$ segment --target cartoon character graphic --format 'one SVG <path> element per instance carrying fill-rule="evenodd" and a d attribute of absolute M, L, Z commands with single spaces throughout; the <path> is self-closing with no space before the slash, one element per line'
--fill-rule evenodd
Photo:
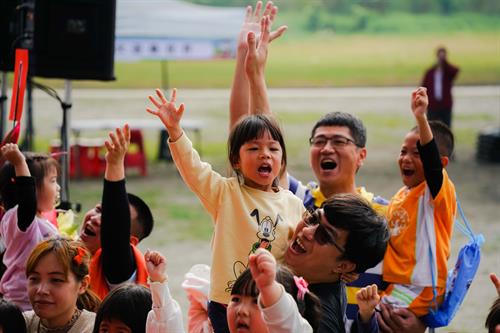
<path fill-rule="evenodd" d="M 258 226 L 258 230 L 256 234 L 258 241 L 253 244 L 249 254 L 255 253 L 258 248 L 263 248 L 271 252 L 272 247 L 272 243 L 275 239 L 276 228 L 279 222 L 283 220 L 278 213 L 274 223 L 271 217 L 265 216 L 261 221 L 258 209 L 255 209 L 249 214 L 253 217 L 255 217 Z M 233 265 L 233 272 L 235 279 L 227 282 L 227 288 L 224 290 L 230 294 L 233 284 L 239 276 L 248 266 L 248 260 L 246 264 L 241 261 L 236 261 Z"/>
<path fill-rule="evenodd" d="M 393 213 L 388 222 L 389 227 L 391 236 L 397 236 L 408 227 L 409 223 L 409 218 L 408 214 L 405 209 L 401 208 L 399 208 Z"/>

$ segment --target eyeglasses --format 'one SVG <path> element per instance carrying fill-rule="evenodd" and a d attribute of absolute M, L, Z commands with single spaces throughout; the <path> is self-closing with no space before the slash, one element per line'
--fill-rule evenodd
<path fill-rule="evenodd" d="M 344 247 L 343 247 L 337 243 L 336 238 L 338 237 L 334 229 L 325 227 L 321 222 L 322 216 L 321 211 L 323 211 L 319 209 L 312 212 L 307 211 L 304 213 L 303 220 L 307 227 L 312 227 L 317 226 L 314 234 L 314 238 L 318 244 L 322 245 L 327 244 L 332 244 L 342 253 L 346 252 L 345 251 Z"/>
<path fill-rule="evenodd" d="M 354 144 L 354 145 L 358 146 L 355 141 L 349 138 L 345 137 L 341 135 L 335 135 L 331 137 L 327 137 L 323 135 L 319 135 L 309 139 L 310 145 L 315 147 L 318 148 L 323 148 L 327 143 L 329 141 L 332 147 L 339 149 L 339 148 L 343 148 L 349 144 L 350 143 Z"/>

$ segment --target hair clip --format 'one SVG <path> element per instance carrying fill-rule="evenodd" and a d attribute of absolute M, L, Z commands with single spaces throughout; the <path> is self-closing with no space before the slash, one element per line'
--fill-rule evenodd
<path fill-rule="evenodd" d="M 302 301 L 303 300 L 306 293 L 309 292 L 308 288 L 308 284 L 306 280 L 301 277 L 293 276 L 294 280 L 295 283 L 298 289 L 297 296 L 298 299 Z"/>
<path fill-rule="evenodd" d="M 73 259 L 73 260 L 78 266 L 81 265 L 86 254 L 86 251 L 81 247 L 77 247 L 77 252 L 78 252 Z"/>
<path fill-rule="evenodd" d="M 64 151 L 62 151 L 58 152 L 50 153 L 50 157 L 55 159 L 58 158 L 63 155 L 68 155 L 68 152 Z"/>

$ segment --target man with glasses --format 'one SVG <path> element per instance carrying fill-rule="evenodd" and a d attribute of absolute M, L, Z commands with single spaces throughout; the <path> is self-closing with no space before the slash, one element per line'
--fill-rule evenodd
<path fill-rule="evenodd" d="M 323 207 L 313 212 L 298 223 L 288 249 L 285 255 L 285 262 L 297 275 L 303 277 L 310 283 L 308 288 L 320 298 L 322 305 L 322 314 L 320 326 L 317 332 L 345 332 L 344 321 L 347 304 L 345 286 L 340 279 L 342 274 L 353 272 L 361 273 L 370 268 L 375 266 L 383 259 L 389 236 L 389 232 L 384 218 L 377 214 L 368 202 L 354 194 L 336 194 L 324 202 Z M 371 320 L 363 325 L 358 319 L 350 332 L 357 332 L 366 331 L 377 327 L 375 316 L 372 316 Z"/>

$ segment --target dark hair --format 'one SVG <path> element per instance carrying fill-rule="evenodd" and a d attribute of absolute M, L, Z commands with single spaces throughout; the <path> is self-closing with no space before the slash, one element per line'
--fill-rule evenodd
<path fill-rule="evenodd" d="M 495 333 L 496 331 L 496 326 L 500 325 L 500 297 L 497 297 L 497 298 L 492 305 L 488 314 L 485 322 L 485 326 L 488 330 L 489 333 Z"/>
<path fill-rule="evenodd" d="M 361 147 L 365 147 L 367 138 L 366 129 L 362 121 L 356 116 L 349 113 L 336 111 L 325 114 L 321 119 L 317 121 L 312 130 L 310 140 L 314 137 L 316 130 L 320 127 L 339 126 L 348 127 L 351 134 L 355 142 L 356 146 Z"/>
<path fill-rule="evenodd" d="M 387 226 L 386 220 L 375 211 L 368 202 L 357 194 L 335 194 L 323 204 L 324 215 L 330 224 L 337 228 L 348 231 L 348 234 L 345 246 L 345 251 L 342 255 L 341 259 L 346 259 L 356 264 L 355 272 L 360 273 L 365 271 L 370 268 L 375 266 L 383 259 L 389 238 L 390 234 Z"/>
<path fill-rule="evenodd" d="M 95 322 L 94 326 L 93 333 L 98 333 L 102 320 L 118 320 L 130 328 L 133 333 L 145 333 L 147 317 L 152 307 L 151 293 L 149 289 L 141 285 L 127 283 L 111 291 L 105 298 L 96 314 Z"/>
<path fill-rule="evenodd" d="M 25 333 L 27 332 L 25 320 L 23 316 L 22 311 L 14 304 L 4 299 L 0 298 L 0 329 L 2 329 L 4 333 Z"/>
<path fill-rule="evenodd" d="M 450 128 L 444 123 L 440 121 L 434 120 L 428 121 L 428 123 L 441 156 L 451 157 L 453 153 L 454 149 L 454 135 Z M 412 132 L 418 133 L 419 131 L 417 125 L 411 129 L 411 133 Z"/>
<path fill-rule="evenodd" d="M 141 240 L 149 236 L 152 231 L 154 223 L 153 216 L 151 211 L 149 207 L 142 199 L 135 195 L 127 192 L 129 204 L 135 208 L 137 212 L 137 222 L 140 224 L 142 231 L 141 235 L 135 235 Z"/>
<path fill-rule="evenodd" d="M 83 243 L 66 238 L 58 236 L 41 242 L 33 249 L 26 263 L 26 276 L 28 277 L 35 269 L 41 259 L 50 253 L 54 254 L 61 265 L 66 278 L 70 272 L 74 275 L 76 280 L 80 282 L 89 274 L 90 254 Z M 92 312 L 96 311 L 100 304 L 100 300 L 95 293 L 88 289 L 84 293 L 78 296 L 76 305 L 80 309 L 85 309 Z"/>
<path fill-rule="evenodd" d="M 322 311 L 321 308 L 321 302 L 315 294 L 311 292 L 306 293 L 303 300 L 297 299 L 298 289 L 294 280 L 294 275 L 290 269 L 282 265 L 277 265 L 276 277 L 276 281 L 284 286 L 285 291 L 291 295 L 296 302 L 301 315 L 309 322 L 314 332 L 318 328 Z M 231 291 L 231 295 L 235 294 L 253 297 L 257 297 L 259 295 L 259 291 L 253 278 L 250 269 L 243 271 L 234 284 Z"/>
<path fill-rule="evenodd" d="M 284 172 L 287 164 L 287 155 L 283 135 L 279 125 L 274 118 L 266 115 L 259 114 L 257 115 L 252 115 L 242 118 L 234 127 L 229 134 L 228 143 L 228 158 L 232 168 L 234 169 L 234 165 L 239 162 L 240 157 L 239 152 L 242 145 L 251 140 L 256 139 L 263 135 L 265 131 L 268 131 L 273 139 L 279 142 L 282 152 L 282 159 L 280 175 Z"/>
<path fill-rule="evenodd" d="M 25 152 L 24 155 L 31 175 L 35 180 L 36 189 L 39 190 L 42 188 L 45 175 L 53 168 L 56 168 L 59 175 L 60 169 L 58 161 L 46 154 L 42 154 L 29 152 Z M 16 175 L 14 167 L 11 163 L 7 162 L 2 166 L 0 173 L 0 200 L 5 210 L 7 210 L 18 204 L 18 200 L 15 183 L 14 182 Z"/>

